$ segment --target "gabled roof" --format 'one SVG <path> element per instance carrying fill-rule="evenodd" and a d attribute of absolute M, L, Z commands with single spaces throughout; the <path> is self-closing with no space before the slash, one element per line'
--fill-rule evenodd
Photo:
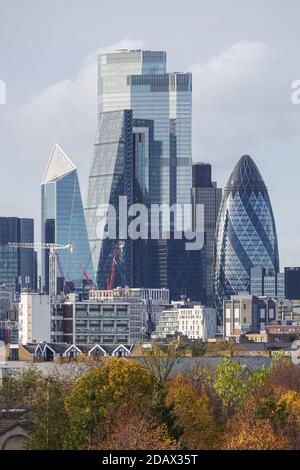
<path fill-rule="evenodd" d="M 76 167 L 64 152 L 59 146 L 58 144 L 55 144 L 53 148 L 49 162 L 45 173 L 43 178 L 42 185 L 58 179 L 68 174 L 76 169 Z"/>
<path fill-rule="evenodd" d="M 48 348 L 51 349 L 54 353 L 58 354 L 62 354 L 63 353 L 69 348 L 70 344 L 66 343 L 45 343 L 43 353 L 47 347 Z"/>

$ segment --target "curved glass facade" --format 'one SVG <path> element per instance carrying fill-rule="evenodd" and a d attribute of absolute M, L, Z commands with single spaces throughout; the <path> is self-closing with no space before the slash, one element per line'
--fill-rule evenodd
<path fill-rule="evenodd" d="M 263 267 L 271 276 L 279 271 L 279 260 L 278 245 L 274 218 L 270 200 L 266 186 L 258 169 L 252 158 L 246 155 L 239 160 L 232 173 L 225 188 L 219 214 L 216 235 L 215 293 L 215 302 L 219 318 L 222 318 L 223 300 L 230 299 L 231 295 L 250 291 L 250 271 L 252 267 Z"/>

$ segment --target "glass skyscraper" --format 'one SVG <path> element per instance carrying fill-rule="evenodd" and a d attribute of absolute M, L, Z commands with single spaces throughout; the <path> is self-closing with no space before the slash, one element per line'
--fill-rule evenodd
<path fill-rule="evenodd" d="M 133 248 L 131 240 L 125 239 L 121 240 L 117 231 L 114 238 L 105 238 L 104 234 L 106 227 L 106 213 L 108 204 L 112 205 L 116 211 L 117 229 L 119 224 L 119 196 L 127 196 L 127 207 L 133 203 L 133 123 L 131 110 L 101 113 L 99 117 L 95 153 L 89 176 L 88 192 L 85 211 L 94 268 L 95 270 L 98 288 L 103 289 L 107 288 L 112 270 L 115 270 L 115 286 L 132 286 L 133 280 Z"/>
<path fill-rule="evenodd" d="M 96 234 L 97 220 L 94 216 L 99 204 L 113 203 L 117 205 L 120 194 L 127 196 L 129 204 L 137 202 L 147 205 L 154 204 L 191 203 L 192 167 L 191 134 L 192 78 L 190 73 L 166 73 L 166 53 L 160 51 L 122 50 L 113 53 L 101 54 L 98 59 L 98 128 L 94 159 L 90 174 L 86 214 L 89 237 L 99 287 L 106 287 L 112 268 L 114 252 L 117 243 L 118 269 L 115 285 L 126 285 L 161 287 L 153 284 L 150 265 L 152 245 L 141 240 L 124 242 L 102 242 Z M 122 178 L 122 164 L 131 172 L 131 179 L 128 173 Z M 131 125 L 131 138 L 129 130 Z"/>
<path fill-rule="evenodd" d="M 190 73 L 166 73 L 166 53 L 162 51 L 123 50 L 112 53 L 100 54 L 98 61 L 99 66 L 98 81 L 98 112 L 132 109 L 134 118 L 153 121 L 154 144 L 151 149 L 148 144 L 148 153 L 145 157 L 146 168 L 145 172 L 150 176 L 150 203 L 190 203 L 190 189 L 192 185 L 192 138 L 191 134 L 192 88 L 192 77 Z"/>
<path fill-rule="evenodd" d="M 216 236 L 215 294 L 216 307 L 221 320 L 222 316 L 223 300 L 230 299 L 230 296 L 240 293 L 250 292 L 250 284 L 251 268 L 256 267 L 265 268 L 267 275 L 272 276 L 279 272 L 279 258 L 277 236 L 274 218 L 270 200 L 266 186 L 258 169 L 251 157 L 246 155 L 239 160 L 232 173 L 224 190 L 218 220 Z"/>
<path fill-rule="evenodd" d="M 46 243 L 69 244 L 73 244 L 73 253 L 66 250 L 59 250 L 56 269 L 57 285 L 57 292 L 68 292 L 76 290 L 81 291 L 85 282 L 85 272 L 93 283 L 94 281 L 94 274 L 82 200 L 76 167 L 58 145 L 55 145 L 42 182 L 42 242 Z M 49 250 L 42 250 L 42 281 L 44 289 L 48 292 L 49 280 Z"/>
<path fill-rule="evenodd" d="M 17 290 L 23 288 L 27 288 L 35 291 L 37 287 L 37 261 L 36 252 L 32 249 L 8 247 L 8 242 L 27 243 L 34 243 L 34 219 L 11 217 L 0 217 L 0 284 L 5 284 L 12 283 L 16 285 Z"/>

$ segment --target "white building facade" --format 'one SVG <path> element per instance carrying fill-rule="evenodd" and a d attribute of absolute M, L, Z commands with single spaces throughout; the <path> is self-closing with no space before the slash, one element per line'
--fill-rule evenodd
<path fill-rule="evenodd" d="M 164 339 L 169 335 L 180 334 L 189 338 L 190 339 L 201 339 L 204 341 L 215 338 L 216 330 L 216 313 L 215 309 L 201 305 L 180 304 L 175 302 L 171 308 L 162 312 L 161 316 L 156 329 L 152 336 L 155 339 Z"/>
<path fill-rule="evenodd" d="M 49 342 L 51 338 L 50 316 L 51 308 L 49 295 L 34 293 L 22 292 L 21 294 L 19 308 L 19 342 L 23 344 L 38 342 Z"/>

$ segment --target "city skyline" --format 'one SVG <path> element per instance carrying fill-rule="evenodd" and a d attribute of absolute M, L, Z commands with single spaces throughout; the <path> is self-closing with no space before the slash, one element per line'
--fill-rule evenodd
<path fill-rule="evenodd" d="M 86 193 L 88 172 L 93 152 L 93 146 L 96 129 L 96 52 L 126 47 L 166 50 L 168 54 L 168 70 L 190 70 L 193 74 L 193 160 L 212 163 L 213 179 L 217 181 L 219 187 L 223 187 L 234 164 L 242 154 L 248 153 L 254 157 L 266 180 L 276 218 L 282 266 L 300 264 L 300 250 L 298 246 L 300 221 L 290 216 L 290 211 L 297 209 L 297 153 L 300 142 L 298 119 L 300 108 L 291 103 L 291 83 L 299 77 L 295 62 L 298 33 L 295 21 L 299 7 L 296 2 L 288 2 L 291 7 L 281 11 L 279 2 L 264 2 L 241 8 L 237 2 L 231 1 L 227 7 L 229 12 L 235 11 L 236 21 L 225 12 L 221 2 L 213 2 L 219 14 L 205 2 L 193 2 L 185 22 L 180 23 L 180 10 L 176 12 L 170 34 L 166 36 L 162 28 L 168 2 L 162 8 L 155 39 L 145 23 L 128 29 L 128 25 L 118 28 L 118 34 L 110 32 L 103 23 L 104 29 L 85 35 L 85 39 L 79 44 L 74 29 L 81 17 L 85 21 L 100 13 L 95 1 L 90 3 L 90 10 L 76 3 L 71 13 L 74 24 L 69 33 L 74 42 L 63 44 L 59 49 L 54 38 L 62 21 L 67 19 L 67 1 L 61 6 L 59 19 L 56 15 L 58 1 L 43 7 L 43 15 L 46 9 L 52 26 L 51 41 L 40 43 L 39 39 L 44 32 L 38 20 L 33 28 L 27 13 L 20 6 L 16 9 L 13 2 L 1 1 L 0 56 L 0 78 L 5 81 L 7 88 L 7 105 L 0 105 L 0 153 L 7 156 L 7 168 L 12 178 L 3 177 L 0 210 L 2 216 L 34 217 L 39 228 L 39 182 L 50 150 L 56 140 L 69 153 L 79 169 L 83 198 Z M 30 27 L 36 41 L 29 44 L 21 40 Z M 102 22 L 112 13 L 112 7 L 105 6 L 101 12 Z M 13 180 L 22 193 L 22 208 L 13 188 Z M 272 10 L 272 21 L 266 24 L 261 20 Z M 13 39 L 11 33 L 16 22 L 21 27 Z M 247 14 L 247 24 L 239 25 L 238 19 Z M 36 17 L 42 14 L 35 1 L 30 1 L 36 9 Z M 218 38 L 210 31 L 209 24 L 218 30 Z M 19 79 L 17 64 L 23 71 L 23 80 Z M 176 28 L 180 26 L 180 39 L 176 39 Z M 121 11 L 127 15 L 120 3 L 116 2 Z M 276 33 L 280 27 L 282 34 L 279 39 Z M 35 170 L 28 171 L 28 161 Z M 132 31 L 132 39 L 128 38 L 128 30 Z M 17 164 L 21 171 L 14 172 Z"/>

